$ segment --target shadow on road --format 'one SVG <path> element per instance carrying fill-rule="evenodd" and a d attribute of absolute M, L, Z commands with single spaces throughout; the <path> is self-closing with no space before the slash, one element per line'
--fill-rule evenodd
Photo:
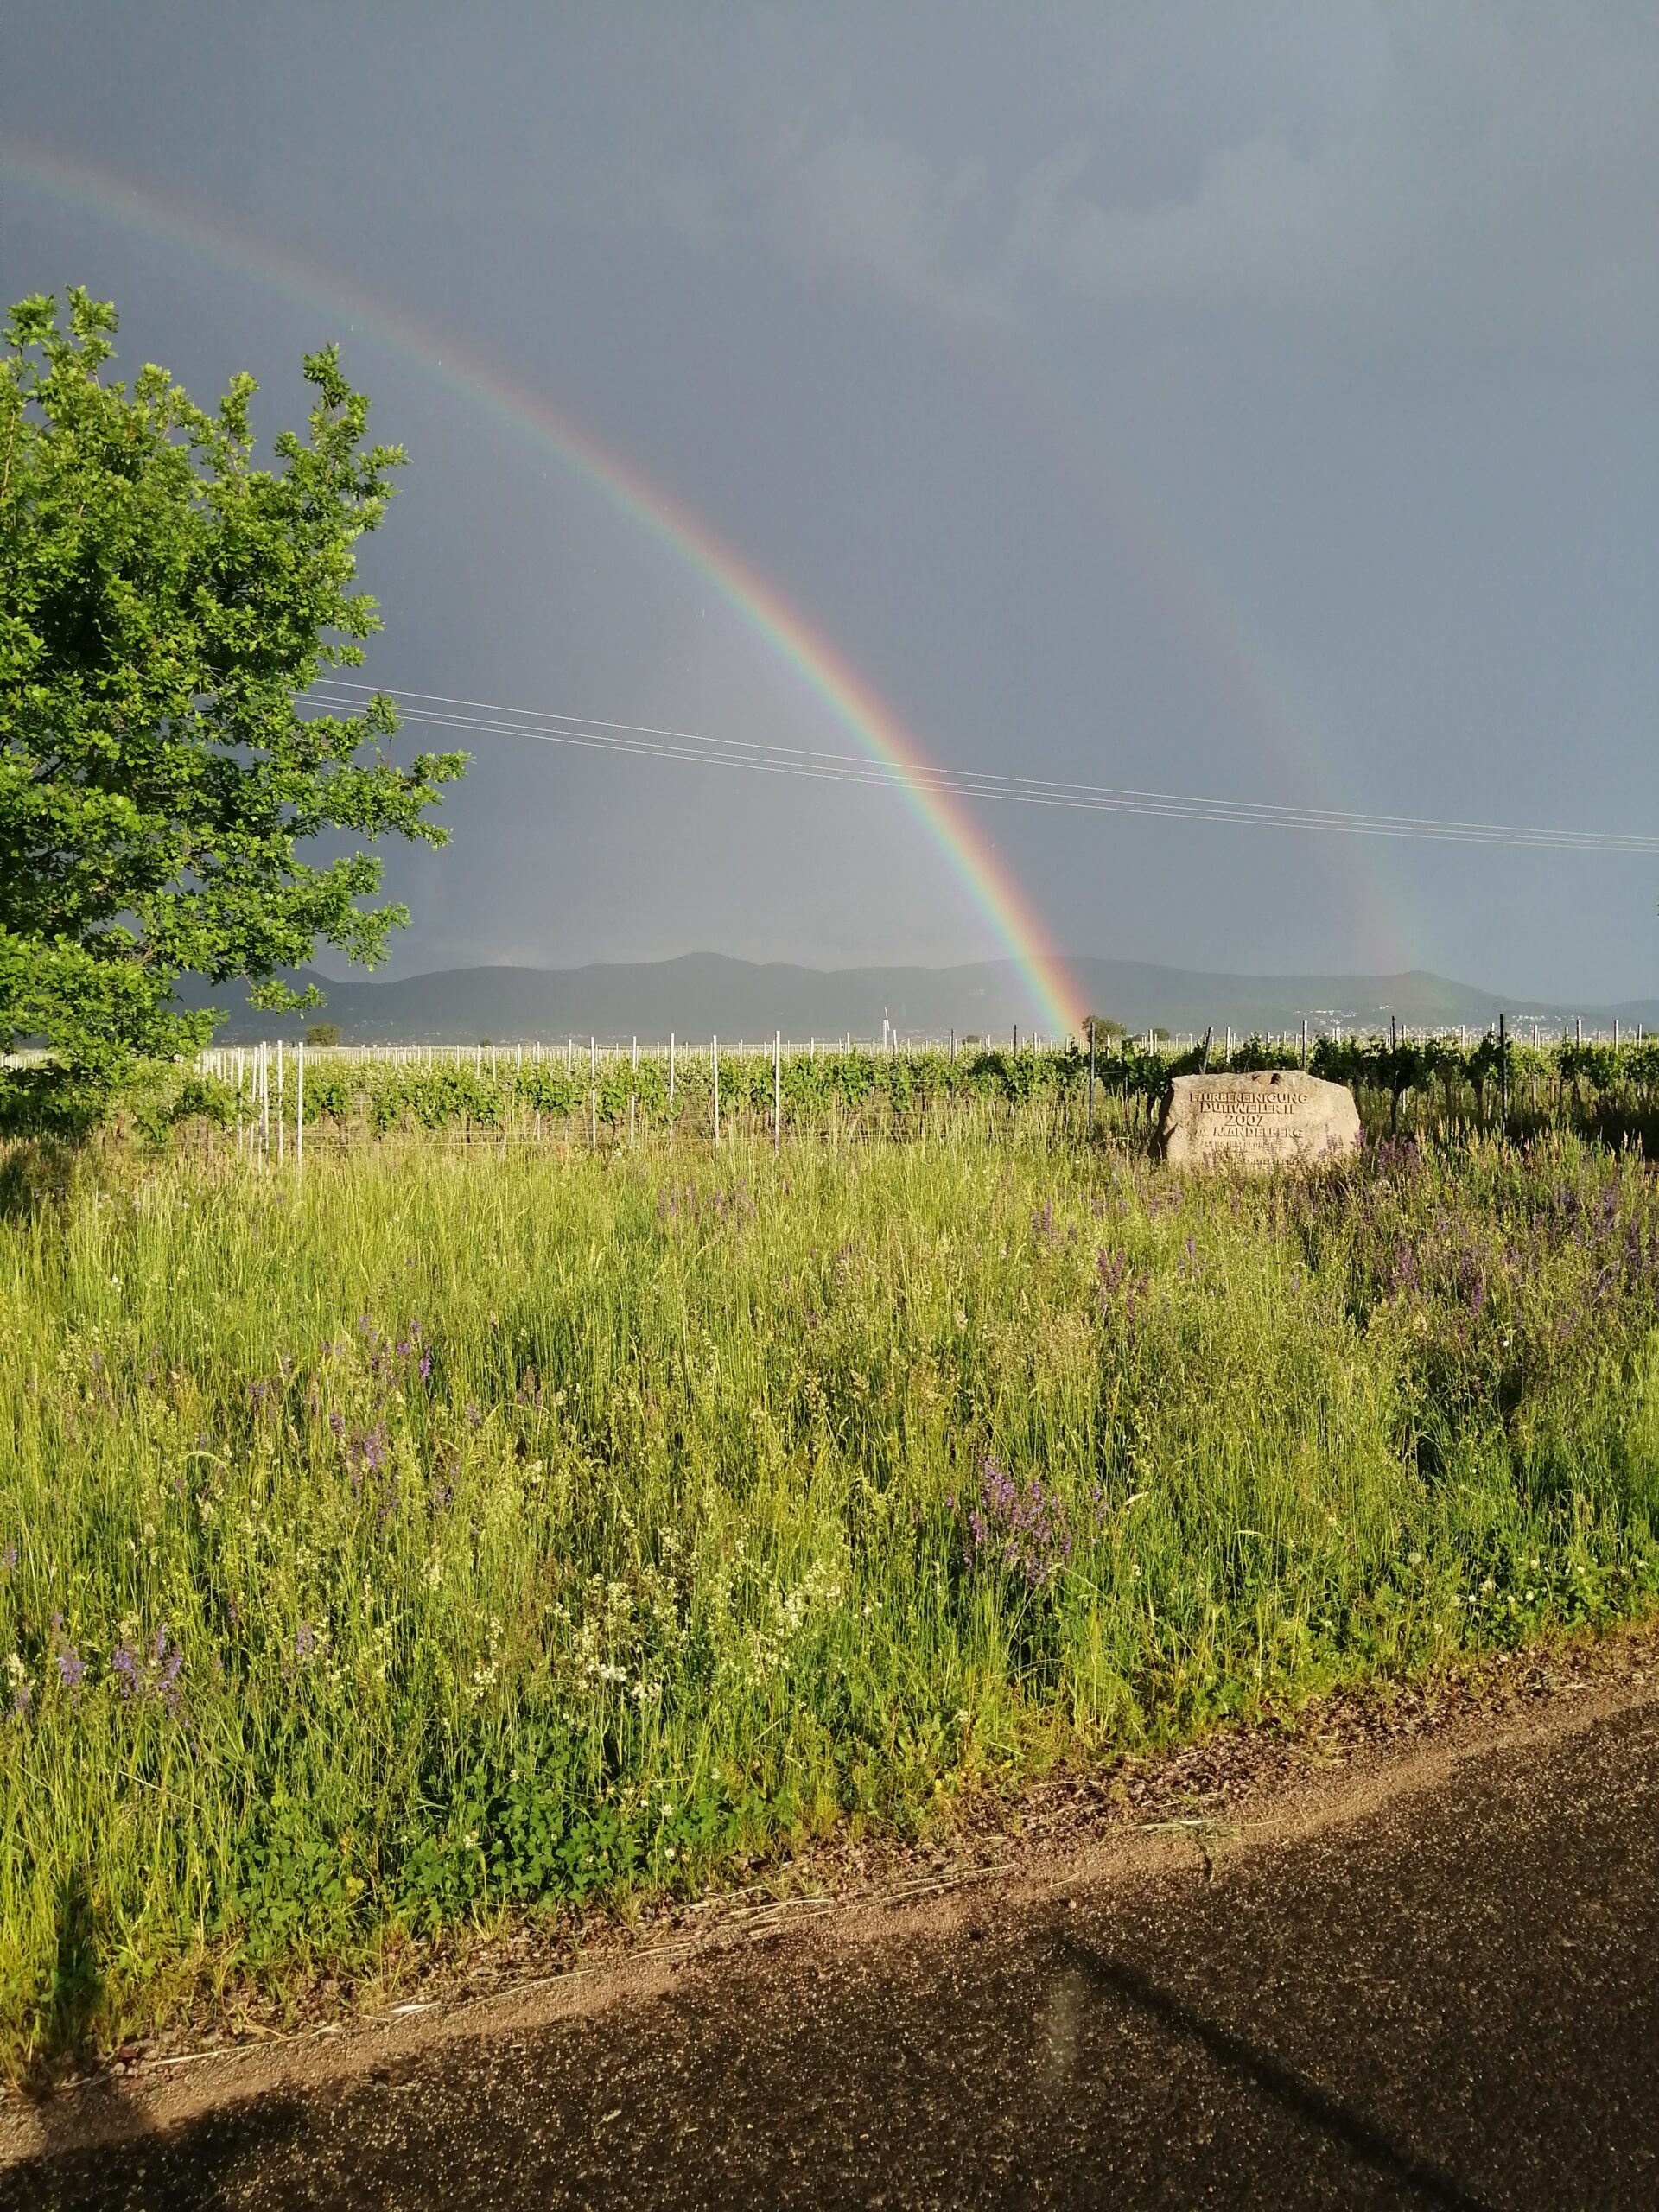
<path fill-rule="evenodd" d="M 240 2199 L 231 2185 L 287 2142 L 303 2123 L 303 2110 L 298 2099 L 282 2096 L 227 2110 L 173 2133 L 137 2133 L 98 2146 L 54 2152 L 49 2149 L 0 2175 L 0 2212 L 150 2212 L 162 2205 L 170 2212 L 217 2212 Z M 79 2106 L 78 2132 L 85 2129 L 96 2107 Z M 98 2090 L 77 2094 L 101 2097 Z"/>
<path fill-rule="evenodd" d="M 1470 2195 L 1452 2177 L 1393 2139 L 1363 2117 L 1272 2056 L 1256 2050 L 1233 2031 L 1203 2016 L 1128 1964 L 1093 1952 L 1075 1939 L 1066 1939 L 1062 1947 L 1075 1968 L 1092 1987 L 1128 2001 L 1172 2031 L 1195 2042 L 1219 2065 L 1249 2080 L 1285 2109 L 1389 2178 L 1452 2212 L 1489 2212 L 1482 2201 Z"/>
<path fill-rule="evenodd" d="M 85 1867 L 78 1865 L 67 1874 L 59 1891 L 51 1995 L 44 2037 L 24 2081 L 42 2145 L 33 2158 L 0 2174 L 0 2211 L 70 2212 L 127 2211 L 162 2202 L 187 2212 L 211 2212 L 226 2202 L 223 2185 L 235 2171 L 289 2137 L 303 2118 L 298 2101 L 279 2098 L 224 2113 L 170 2139 L 150 2128 L 116 2075 L 97 2069 L 95 2040 L 105 1985 L 100 1963 L 105 1933 Z M 73 2088 L 62 2088 L 65 2077 L 84 2073 L 91 2077 Z"/>

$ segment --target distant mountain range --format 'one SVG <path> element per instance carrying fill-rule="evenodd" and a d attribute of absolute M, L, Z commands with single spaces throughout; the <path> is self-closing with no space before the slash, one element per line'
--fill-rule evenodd
<path fill-rule="evenodd" d="M 308 1016 L 276 1016 L 251 1010 L 242 986 L 215 989 L 186 980 L 178 995 L 189 1006 L 215 1005 L 226 1013 L 220 1042 L 297 1035 L 314 1020 L 334 1021 L 347 1041 L 464 1043 L 596 1037 L 601 1041 L 664 1041 L 669 1035 L 760 1039 L 781 1028 L 787 1039 L 880 1036 L 885 1019 L 904 1037 L 1032 1035 L 1046 1028 L 1024 971 L 1009 961 L 940 968 L 890 967 L 824 970 L 696 953 L 662 962 L 594 964 L 565 970 L 488 965 L 438 971 L 393 981 L 320 982 L 327 1007 Z M 1515 1020 L 1559 1022 L 1580 1014 L 1589 1026 L 1659 1027 L 1659 1000 L 1572 1007 L 1507 998 L 1419 970 L 1392 976 L 1251 976 L 1205 973 L 1142 963 L 1077 957 L 1066 965 L 1093 1011 L 1140 1031 L 1157 1024 L 1176 1033 L 1227 1027 L 1243 1033 L 1314 1026 L 1385 1027 L 1391 1014 L 1402 1024 L 1487 1026 L 1503 1007 Z M 300 969 L 289 978 L 301 986 L 315 978 Z"/>

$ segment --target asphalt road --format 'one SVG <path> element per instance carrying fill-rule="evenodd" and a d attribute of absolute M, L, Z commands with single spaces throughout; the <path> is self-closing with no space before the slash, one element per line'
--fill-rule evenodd
<path fill-rule="evenodd" d="M 1019 2206 L 1659 2206 L 1659 1704 L 1463 1763 L 1444 1781 L 1307 1840 L 1240 1851 L 1136 1884 L 1084 1885 L 1033 1904 L 994 1899 L 873 1942 L 816 1932 L 683 1970 L 666 1993 L 473 2043 L 448 2041 L 358 2078 L 221 2107 L 159 2137 L 39 2159 L 0 2176 L 0 2205 L 9 2207 Z"/>

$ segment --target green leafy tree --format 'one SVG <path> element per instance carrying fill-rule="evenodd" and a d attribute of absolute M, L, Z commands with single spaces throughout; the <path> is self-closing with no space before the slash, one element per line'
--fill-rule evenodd
<path fill-rule="evenodd" d="M 213 414 L 197 408 L 163 369 L 146 365 L 130 385 L 105 378 L 118 321 L 113 308 L 74 288 L 65 323 L 52 296 L 25 299 L 9 315 L 0 368 L 0 1046 L 42 1036 L 54 1050 L 46 1080 L 65 1119 L 93 1115 L 138 1058 L 198 1050 L 219 1017 L 181 1010 L 171 995 L 181 974 L 253 982 L 252 1003 L 284 1010 L 321 1003 L 284 986 L 278 975 L 327 944 L 371 966 L 406 910 L 373 900 L 380 861 L 359 849 L 315 867 L 298 857 L 302 843 L 329 830 L 370 841 L 387 832 L 437 846 L 448 833 L 426 817 L 467 756 L 423 753 L 400 768 L 386 754 L 397 719 L 384 696 L 347 718 L 304 711 L 298 699 L 324 667 L 361 664 L 360 640 L 378 627 L 374 600 L 354 586 L 353 541 L 381 521 L 401 449 L 365 442 L 368 401 L 346 381 L 333 346 L 304 359 L 314 397 L 306 435 L 282 434 L 270 467 L 256 466 L 249 413 L 256 381 L 238 374 Z"/>
<path fill-rule="evenodd" d="M 326 1021 L 309 1025 L 305 1033 L 305 1043 L 317 1048 L 336 1048 L 341 1044 L 341 1032 L 338 1024 Z"/>

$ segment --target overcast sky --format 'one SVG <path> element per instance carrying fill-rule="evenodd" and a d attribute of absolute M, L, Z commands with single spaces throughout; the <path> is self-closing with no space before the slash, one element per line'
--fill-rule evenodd
<path fill-rule="evenodd" d="M 845 753 L 847 729 L 703 578 L 517 424 L 383 336 L 390 309 L 541 393 L 730 545 L 883 696 L 931 760 L 980 770 L 1316 806 L 1618 830 L 1659 829 L 1659 11 L 1649 4 L 1216 4 L 798 7 L 342 4 L 0 3 L 0 270 L 7 299 L 81 280 L 121 307 L 123 358 L 164 361 L 204 400 L 243 365 L 260 376 L 267 430 L 297 412 L 301 350 L 333 336 L 411 466 L 363 568 L 385 613 L 366 673 L 390 685 Z M 416 909 L 391 972 L 484 959 L 549 964 L 711 949 L 823 964 L 984 957 L 1000 942 L 905 803 L 893 793 L 482 738 L 442 855 L 393 858 L 389 878 Z M 1512 995 L 1604 1000 L 1651 992 L 1659 976 L 1659 861 L 1402 843 L 987 803 L 976 818 L 1061 950 L 1255 971 L 1427 966 Z M 309 265 L 313 298 L 271 280 L 273 255 Z"/>

